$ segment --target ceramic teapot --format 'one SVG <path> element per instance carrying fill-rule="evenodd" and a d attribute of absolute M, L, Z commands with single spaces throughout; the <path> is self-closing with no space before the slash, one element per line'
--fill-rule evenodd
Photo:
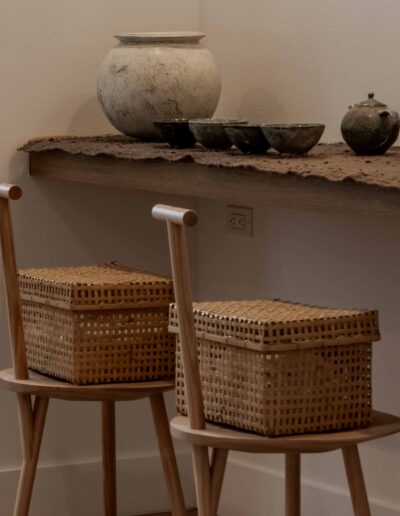
<path fill-rule="evenodd" d="M 393 145 L 399 134 L 400 123 L 399 114 L 395 111 L 388 109 L 386 105 L 374 99 L 374 93 L 369 93 L 367 100 L 351 106 L 342 121 L 341 128 L 342 135 L 345 141 L 354 152 L 359 155 L 382 155 Z"/>

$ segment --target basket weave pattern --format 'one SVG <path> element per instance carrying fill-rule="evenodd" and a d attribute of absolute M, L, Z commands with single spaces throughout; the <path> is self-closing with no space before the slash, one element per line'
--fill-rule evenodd
<path fill-rule="evenodd" d="M 172 281 L 166 278 L 115 265 L 24 270 L 19 272 L 24 327 L 27 349 L 28 366 L 32 369 L 77 384 L 86 384 L 163 379 L 172 378 L 174 374 L 175 351 L 173 338 L 168 332 L 168 305 L 173 300 Z"/>
<path fill-rule="evenodd" d="M 369 425 L 371 416 L 371 382 L 372 342 L 380 338 L 376 311 L 332 310 L 276 301 L 239 301 L 232 302 L 194 303 L 194 312 L 205 413 L 208 420 L 226 424 L 270 436 L 355 428 Z M 178 338 L 176 377 L 178 411 L 187 414 L 181 351 Z M 170 311 L 170 330 L 177 334 L 177 312 L 174 304 Z"/>
<path fill-rule="evenodd" d="M 19 271 L 19 280 L 22 300 L 36 300 L 41 303 L 48 305 L 74 310 L 97 309 L 115 309 L 118 304 L 125 308 L 135 308 L 141 306 L 167 306 L 172 300 L 172 281 L 168 278 L 133 269 L 125 266 L 115 264 L 96 265 L 96 266 L 67 267 L 32 269 L 27 269 Z"/>

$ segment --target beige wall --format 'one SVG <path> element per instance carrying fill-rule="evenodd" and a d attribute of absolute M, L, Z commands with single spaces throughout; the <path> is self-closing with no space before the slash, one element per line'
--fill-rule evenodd
<path fill-rule="evenodd" d="M 111 35 L 118 30 L 165 30 L 202 28 L 207 34 L 206 43 L 216 57 L 223 77 L 223 92 L 218 115 L 242 116 L 261 121 L 326 121 L 325 141 L 338 141 L 340 121 L 349 104 L 363 99 L 373 89 L 379 99 L 400 110 L 398 56 L 400 4 L 394 0 L 277 1 L 245 0 L 151 0 L 123 1 L 91 0 L 54 2 L 49 0 L 3 0 L 0 19 L 1 105 L 2 137 L 0 144 L 2 178 L 22 184 L 26 196 L 14 207 L 19 266 L 87 263 L 115 259 L 162 271 L 169 270 L 164 229 L 149 219 L 149 207 L 158 200 L 189 204 L 195 201 L 39 181 L 28 178 L 26 157 L 14 149 L 31 136 L 70 133 L 98 133 L 110 130 L 95 100 L 95 82 L 99 63 L 113 43 Z M 381 310 L 383 342 L 375 347 L 374 398 L 378 408 L 400 413 L 398 296 L 400 251 L 397 226 L 392 221 L 255 206 L 255 237 L 245 242 L 225 235 L 223 203 L 202 201 L 199 205 L 201 220 L 199 231 L 199 273 L 201 297 L 225 297 L 274 296 L 337 306 L 376 306 Z M 100 514 L 99 413 L 95 406 L 60 403 L 51 408 L 33 506 L 32 516 Z M 165 508 L 166 502 L 148 410 L 144 403 L 123 405 L 119 411 L 120 477 L 121 515 Z M 282 515 L 282 466 L 280 457 L 234 456 L 229 467 L 220 514 L 232 516 Z M 310 516 L 351 514 L 342 467 L 337 453 L 305 460 L 304 513 Z M 374 501 L 374 516 L 394 516 L 400 512 L 400 439 L 395 437 L 362 448 L 368 486 Z M 4 514 L 10 514 L 20 456 L 14 401 L 9 393 L 0 393 L 3 418 L 0 433 L 0 497 Z M 10 363 L 3 323 L 1 333 L 4 342 L 0 354 L 1 366 Z M 190 463 L 183 461 L 186 480 Z M 187 487 L 189 501 L 193 491 Z"/>
<path fill-rule="evenodd" d="M 165 227 L 150 218 L 150 207 L 158 201 L 174 202 L 172 198 L 140 194 L 118 190 L 36 181 L 27 176 L 27 156 L 16 151 L 17 146 L 34 136 L 61 134 L 81 134 L 100 133 L 113 130 L 103 115 L 96 100 L 96 78 L 99 65 L 105 54 L 114 44 L 113 34 L 120 31 L 177 30 L 192 30 L 197 28 L 197 3 L 193 0 L 135 0 L 86 0 L 78 1 L 26 0 L 1 1 L 0 24 L 1 39 L 0 60 L 2 73 L 0 103 L 1 122 L 0 159 L 1 179 L 20 183 L 26 195 L 13 206 L 19 266 L 52 266 L 66 264 L 98 263 L 114 259 L 160 272 L 169 270 Z M 101 514 L 101 499 L 99 405 L 55 402 L 50 407 L 41 460 L 42 467 L 39 473 L 33 501 L 32 516 Z M 145 402 L 120 404 L 118 409 L 121 515 L 164 509 L 168 506 L 156 450 L 149 409 Z M 0 485 L 1 515 L 9 516 L 16 487 L 16 469 L 21 461 L 15 404 L 12 394 L 0 392 L 1 417 L 0 440 Z M 2 368 L 10 364 L 5 324 L 2 318 L 0 361 Z M 168 395 L 169 408 L 173 411 L 173 395 Z M 0 308 L 4 314 L 4 301 L 1 295 Z"/>
<path fill-rule="evenodd" d="M 400 74 L 398 66 L 400 3 L 393 0 L 374 1 L 370 0 L 301 0 L 234 0 L 200 0 L 200 27 L 207 35 L 207 44 L 216 57 L 223 77 L 223 94 L 218 111 L 221 116 L 242 117 L 265 122 L 326 122 L 325 142 L 340 141 L 340 122 L 349 104 L 363 100 L 371 89 L 376 97 L 400 111 Z M 400 382 L 398 372 L 400 357 L 399 289 L 400 285 L 400 247 L 398 223 L 384 219 L 270 208 L 254 205 L 255 237 L 247 241 L 227 235 L 225 229 L 225 205 L 212 201 L 200 201 L 199 278 L 201 298 L 239 298 L 267 296 L 340 307 L 378 307 L 381 313 L 382 342 L 375 346 L 373 377 L 374 401 L 377 408 L 400 414 Z M 231 461 L 222 498 L 221 514 L 240 516 L 245 514 L 277 516 L 283 514 L 282 459 L 278 457 L 234 455 Z M 339 453 L 305 458 L 303 471 L 304 513 L 308 516 L 352 514 Z M 394 516 L 400 513 L 400 437 L 394 437 L 361 447 L 374 516 Z"/>
<path fill-rule="evenodd" d="M 200 0 L 201 9 L 200 13 L 201 27 L 207 34 L 207 42 L 218 60 L 223 80 L 223 96 L 218 113 L 228 116 L 242 116 L 259 121 L 274 123 L 283 121 L 292 122 L 323 122 L 327 124 L 325 141 L 337 141 L 340 137 L 339 128 L 341 120 L 349 105 L 365 99 L 369 91 L 375 91 L 377 98 L 400 110 L 400 72 L 397 66 L 400 37 L 397 22 L 400 12 L 400 4 L 395 0 L 325 0 L 318 2 L 314 0 L 234 0 Z"/>

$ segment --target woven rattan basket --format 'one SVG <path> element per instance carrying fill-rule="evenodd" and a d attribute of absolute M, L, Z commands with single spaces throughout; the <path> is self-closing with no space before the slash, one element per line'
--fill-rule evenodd
<path fill-rule="evenodd" d="M 199 303 L 193 305 L 206 419 L 271 436 L 354 428 L 368 426 L 371 416 L 371 343 L 379 339 L 378 316 L 376 311 L 335 310 L 277 301 L 232 301 Z M 178 338 L 176 373 L 177 404 L 179 412 L 187 414 L 181 351 Z M 169 330 L 178 334 L 177 306 L 171 304 Z"/>
<path fill-rule="evenodd" d="M 172 281 L 167 278 L 113 264 L 96 266 L 33 269 L 19 270 L 19 277 L 24 328 L 27 348 L 28 365 L 32 369 L 77 384 L 87 384 L 130 381 L 141 381 L 172 378 L 174 374 L 175 341 L 168 331 L 168 307 L 173 298 Z"/>

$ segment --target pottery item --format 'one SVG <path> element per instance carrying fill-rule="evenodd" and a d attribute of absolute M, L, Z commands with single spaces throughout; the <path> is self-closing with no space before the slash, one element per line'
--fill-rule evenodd
<path fill-rule="evenodd" d="M 388 109 L 386 105 L 374 99 L 374 93 L 368 93 L 368 99 L 353 106 L 350 106 L 348 111 L 344 117 L 341 124 L 341 130 L 344 140 L 355 153 L 361 155 L 382 155 L 393 145 L 399 134 L 400 123 L 399 114 L 395 111 Z"/>
<path fill-rule="evenodd" d="M 158 132 L 152 123 L 156 120 L 178 118 L 203 118 L 212 116 L 217 106 L 221 90 L 221 82 L 214 59 L 209 50 L 199 42 L 205 35 L 198 32 L 171 32 L 155 33 L 130 33 L 115 35 L 120 43 L 108 52 L 101 66 L 97 86 L 97 92 L 100 103 L 108 119 L 118 130 L 127 135 L 143 139 L 158 139 Z"/>
<path fill-rule="evenodd" d="M 189 125 L 190 129 L 197 141 L 207 148 L 213 150 L 227 150 L 232 146 L 232 142 L 226 133 L 224 127 L 227 124 L 247 124 L 247 120 L 219 119 L 199 119 L 195 120 L 189 120 Z"/>
<path fill-rule="evenodd" d="M 168 143 L 172 148 L 189 148 L 194 146 L 196 141 L 189 127 L 189 123 L 187 119 L 174 119 L 170 120 L 164 120 L 154 121 L 154 125 L 158 130 L 162 140 Z"/>
<path fill-rule="evenodd" d="M 260 124 L 225 124 L 224 127 L 226 133 L 235 146 L 244 153 L 263 154 L 270 148 L 270 145 L 261 129 Z"/>
<path fill-rule="evenodd" d="M 271 146 L 281 154 L 305 154 L 317 144 L 321 137 L 326 126 L 322 124 L 280 124 L 278 125 L 262 125 L 261 127 L 263 132 Z"/>

